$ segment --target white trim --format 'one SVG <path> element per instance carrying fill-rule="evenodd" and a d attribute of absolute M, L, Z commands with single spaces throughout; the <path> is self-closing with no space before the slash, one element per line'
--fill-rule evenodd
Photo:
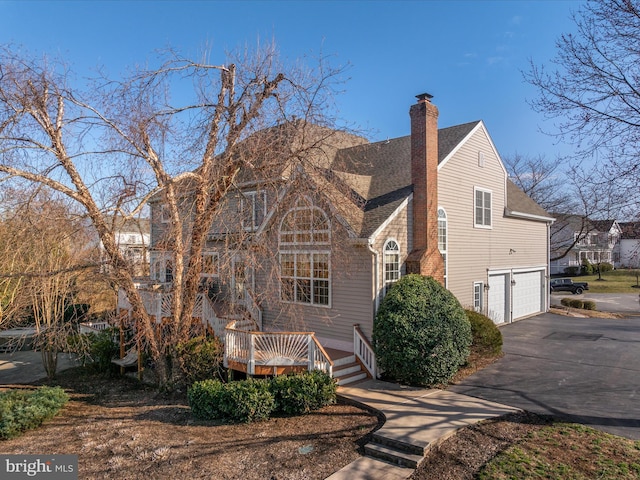
<path fill-rule="evenodd" d="M 521 273 L 537 271 L 542 271 L 546 270 L 547 266 L 539 265 L 537 266 L 521 267 L 513 268 L 510 270 L 514 273 Z"/>
<path fill-rule="evenodd" d="M 488 142 L 493 152 L 498 160 L 502 170 L 505 176 L 505 185 L 506 181 L 507 171 L 493 142 L 483 121 L 481 119 L 477 124 L 439 164 L 437 169 L 440 170 L 457 152 L 478 130 L 482 129 L 486 136 Z"/>
<path fill-rule="evenodd" d="M 474 228 L 489 229 L 493 228 L 494 195 L 492 190 L 488 189 L 482 187 L 474 186 L 473 191 L 473 224 Z M 484 194 L 487 193 L 490 195 L 489 218 L 489 224 L 481 223 L 477 223 L 477 193 L 482 192 L 483 203 L 481 208 L 483 209 L 483 223 L 485 219 L 484 214 L 486 209 L 485 202 L 485 198 Z"/>
<path fill-rule="evenodd" d="M 278 241 L 279 245 L 305 245 L 312 245 L 310 246 L 321 245 L 325 246 L 331 244 L 331 223 L 327 214 L 319 207 L 314 205 L 310 206 L 297 206 L 289 209 L 281 219 L 278 231 Z M 320 212 L 324 218 L 327 228 L 322 230 L 314 230 L 312 225 L 310 230 L 300 230 L 296 223 L 293 230 L 285 230 L 284 233 L 293 235 L 295 239 L 291 242 L 282 242 L 283 224 L 289 215 L 295 212 L 303 211 L 304 210 L 308 210 L 312 213 L 315 209 Z M 300 242 L 296 240 L 296 235 L 302 233 L 308 233 L 311 237 L 309 242 Z M 327 241 L 316 241 L 314 237 L 316 233 L 327 233 Z"/>
<path fill-rule="evenodd" d="M 239 207 L 241 219 L 241 225 L 244 230 L 248 232 L 254 232 L 258 231 L 265 220 L 267 216 L 267 203 L 268 199 L 266 190 L 262 189 L 256 189 L 258 190 L 244 191 L 239 192 Z M 263 209 L 262 207 L 262 221 L 257 225 L 258 211 L 256 207 L 256 199 L 262 194 Z M 245 209 L 247 206 L 251 211 L 251 225 L 245 225 Z"/>
<path fill-rule="evenodd" d="M 381 225 L 370 235 L 368 239 L 369 243 L 373 243 L 378 235 L 385 230 L 388 225 L 398 216 L 403 209 L 407 208 L 409 202 L 414 197 L 412 192 L 394 211 L 391 215 L 389 215 Z"/>
<path fill-rule="evenodd" d="M 280 275 L 279 294 L 281 303 L 293 304 L 310 307 L 327 308 L 332 308 L 332 275 L 331 254 L 330 250 L 278 250 L 278 261 L 280 268 Z M 310 302 L 304 302 L 296 300 L 287 300 L 283 298 L 282 291 L 282 255 L 293 255 L 294 269 L 294 276 L 285 275 L 284 278 L 294 279 L 294 281 L 300 278 L 305 279 L 308 277 L 299 277 L 296 271 L 297 265 L 296 256 L 300 254 L 303 255 L 310 255 L 310 272 L 311 276 L 309 277 L 310 283 Z M 327 255 L 328 275 L 327 279 L 321 278 L 317 280 L 326 280 L 328 283 L 328 304 L 314 303 L 313 298 L 314 294 L 313 290 L 314 284 L 314 255 Z M 295 295 L 295 291 L 292 293 Z"/>
<path fill-rule="evenodd" d="M 400 279 L 402 275 L 402 268 L 401 253 L 400 242 L 398 242 L 396 238 L 391 237 L 386 239 L 382 249 L 382 254 L 383 286 L 382 284 L 383 296 L 388 292 L 388 288 Z M 388 255 L 397 255 L 397 279 L 390 281 L 387 280 L 386 258 L 387 254 L 387 248 L 391 242 L 395 243 L 397 250 L 389 250 L 390 254 Z"/>
<path fill-rule="evenodd" d="M 526 219 L 531 220 L 537 220 L 550 223 L 554 223 L 556 219 L 555 218 L 536 215 L 520 212 L 515 211 L 511 211 L 505 208 L 505 216 L 509 217 L 513 217 Z"/>
<path fill-rule="evenodd" d="M 473 281 L 473 308 L 475 312 L 484 313 L 484 290 L 485 282 L 481 281 Z M 476 299 L 476 286 L 479 286 L 480 290 L 479 301 L 480 305 L 477 307 L 475 303 Z"/>

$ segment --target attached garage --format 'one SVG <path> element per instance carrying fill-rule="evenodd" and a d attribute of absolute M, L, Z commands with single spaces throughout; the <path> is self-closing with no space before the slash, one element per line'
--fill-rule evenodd
<path fill-rule="evenodd" d="M 512 274 L 513 282 L 512 299 L 512 316 L 513 320 L 540 313 L 544 310 L 545 298 L 546 289 L 543 288 L 545 278 L 543 270 L 535 270 L 531 271 L 514 271 Z"/>
<path fill-rule="evenodd" d="M 497 324 L 508 322 L 543 312 L 546 304 L 545 269 L 539 266 L 538 268 L 528 268 L 498 271 L 490 271 L 488 275 L 487 315 Z"/>
<path fill-rule="evenodd" d="M 509 281 L 510 272 L 494 272 L 488 276 L 488 284 L 489 288 L 488 292 L 487 309 L 487 316 L 493 320 L 497 325 L 509 320 L 509 311 L 508 292 L 507 285 Z"/>

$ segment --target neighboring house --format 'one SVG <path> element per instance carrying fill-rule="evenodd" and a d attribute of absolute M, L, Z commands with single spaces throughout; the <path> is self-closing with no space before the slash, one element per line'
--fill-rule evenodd
<path fill-rule="evenodd" d="M 595 265 L 599 263 L 609 263 L 616 267 L 620 266 L 618 243 L 622 229 L 616 220 L 593 220 L 579 215 L 555 214 L 556 221 L 551 228 L 551 241 L 552 247 L 551 258 L 562 257 L 550 262 L 551 275 L 571 273 L 572 270 L 579 271 L 581 265 L 586 261 Z"/>
<path fill-rule="evenodd" d="M 619 266 L 622 268 L 640 268 L 640 222 L 620 222 L 619 225 L 621 231 L 617 251 L 619 258 Z"/>
<path fill-rule="evenodd" d="M 370 345 L 375 314 L 388 288 L 403 275 L 414 272 L 433 276 L 453 292 L 462 305 L 488 314 L 497 323 L 504 323 L 548 310 L 549 228 L 554 219 L 509 181 L 506 170 L 482 120 L 437 130 L 438 111 L 425 93 L 410 110 L 412 135 L 370 144 L 362 138 L 339 133 L 326 139 L 326 169 L 323 175 L 306 179 L 319 185 L 317 198 L 302 197 L 280 210 L 283 191 L 262 186 L 259 180 L 243 182 L 243 189 L 227 198 L 226 212 L 212 226 L 203 259 L 203 284 L 209 288 L 200 301 L 217 303 L 214 309 L 220 317 L 223 302 L 244 306 L 262 330 L 270 332 L 311 332 L 324 349 L 353 352 L 374 376 L 375 363 Z M 151 275 L 154 282 L 171 282 L 173 261 L 163 236 L 167 223 L 161 196 L 152 201 Z M 243 228 L 271 248 L 264 261 L 274 260 L 277 267 L 277 287 L 261 261 L 248 260 L 240 248 L 229 248 L 235 233 L 226 229 L 223 219 L 230 212 L 243 217 Z M 287 365 L 287 356 L 283 351 L 262 362 L 267 370 L 257 370 L 258 358 L 242 359 L 238 346 L 267 342 L 268 335 L 242 340 L 238 328 L 226 329 L 226 357 L 228 366 L 252 373 L 271 372 L 278 364 Z M 294 342 L 291 337 L 286 341 L 273 341 L 270 350 Z M 222 323 L 208 319 L 199 305 L 198 314 L 212 325 Z"/>
<path fill-rule="evenodd" d="M 149 248 L 151 240 L 150 225 L 150 220 L 147 218 L 138 218 L 126 219 L 118 218 L 113 225 L 115 241 L 122 255 L 132 264 L 134 271 L 134 276 L 143 277 L 149 275 Z M 101 252 L 103 248 L 101 244 Z"/>

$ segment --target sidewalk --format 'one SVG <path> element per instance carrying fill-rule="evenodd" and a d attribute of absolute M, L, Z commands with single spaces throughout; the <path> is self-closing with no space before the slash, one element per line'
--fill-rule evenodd
<path fill-rule="evenodd" d="M 397 480 L 409 478 L 428 450 L 463 427 L 494 417 L 517 411 L 519 409 L 443 390 L 413 388 L 369 379 L 352 387 L 339 387 L 338 395 L 350 401 L 366 405 L 383 413 L 386 419 L 384 425 L 374 433 L 372 442 L 365 446 L 366 456 L 359 459 L 330 476 L 327 480 Z"/>
<path fill-rule="evenodd" d="M 46 377 L 46 373 L 42 363 L 41 353 L 30 350 L 28 351 L 17 351 L 13 353 L 4 353 L 0 354 L 0 385 L 17 384 L 26 384 L 31 383 Z M 58 359 L 57 372 L 78 365 L 69 354 L 58 354 Z"/>

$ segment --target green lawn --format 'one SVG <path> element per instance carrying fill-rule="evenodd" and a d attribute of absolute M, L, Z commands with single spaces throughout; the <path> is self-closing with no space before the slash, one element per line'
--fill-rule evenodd
<path fill-rule="evenodd" d="M 602 280 L 598 280 L 598 274 L 592 275 L 573 277 L 573 280 L 577 282 L 589 282 L 589 293 L 636 293 L 640 294 L 640 288 L 634 288 L 640 281 L 635 275 L 640 275 L 640 270 L 617 270 L 603 273 L 602 274 Z"/>
<path fill-rule="evenodd" d="M 555 480 L 628 479 L 640 479 L 640 441 L 633 441 L 576 424 L 557 423 L 535 431 L 520 441 L 515 443 L 497 455 L 483 467 L 475 478 L 483 480 L 505 480 L 509 479 L 530 480 L 550 479 Z"/>

